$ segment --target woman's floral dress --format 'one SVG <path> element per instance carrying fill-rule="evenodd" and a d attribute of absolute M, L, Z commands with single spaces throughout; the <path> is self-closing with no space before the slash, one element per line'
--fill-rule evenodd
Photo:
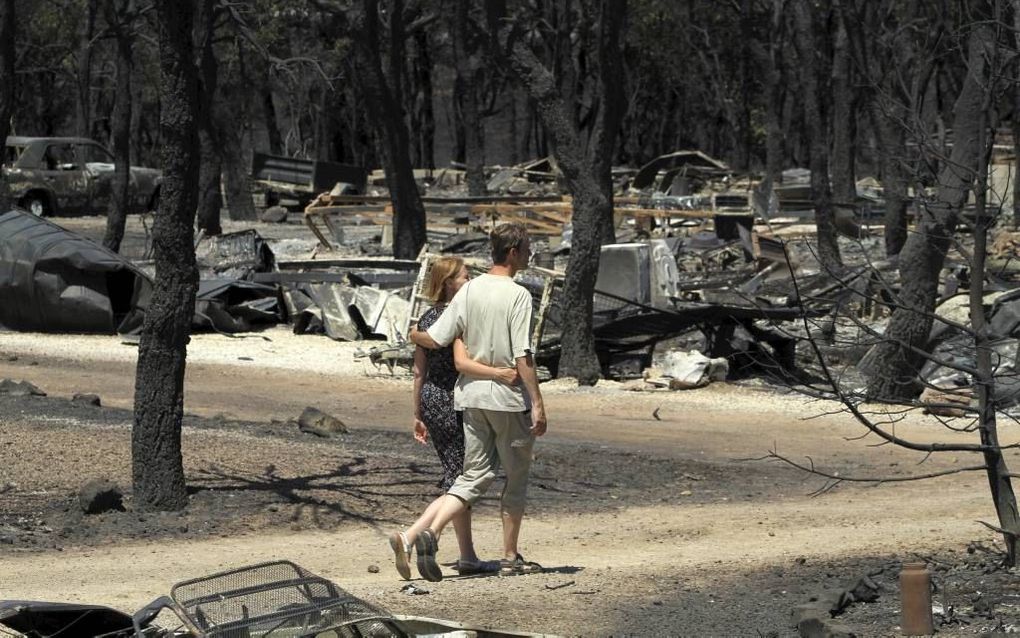
<path fill-rule="evenodd" d="M 443 490 L 449 489 L 463 470 L 464 448 L 464 437 L 461 413 L 454 411 L 454 388 L 458 375 L 454 363 L 452 346 L 433 350 L 425 349 L 428 366 L 426 377 L 422 387 L 420 399 L 422 418 L 443 468 L 443 475 L 438 484 Z M 418 329 L 423 331 L 432 326 L 442 313 L 444 306 L 437 305 L 425 312 L 418 321 Z"/>

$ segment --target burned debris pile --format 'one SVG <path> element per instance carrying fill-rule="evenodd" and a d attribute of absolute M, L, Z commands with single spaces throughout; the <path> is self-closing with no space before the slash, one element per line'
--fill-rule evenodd
<path fill-rule="evenodd" d="M 896 287 L 897 263 L 884 257 L 880 235 L 869 228 L 883 204 L 881 184 L 871 178 L 859 182 L 857 201 L 841 205 L 836 218 L 845 265 L 838 273 L 823 268 L 815 252 L 808 170 L 789 169 L 782 183 L 765 192 L 759 180 L 735 176 L 725 164 L 697 151 L 679 151 L 658 157 L 637 170 L 615 169 L 614 219 L 618 243 L 603 245 L 593 306 L 593 331 L 603 375 L 621 381 L 644 379 L 644 389 L 697 387 L 726 377 L 771 376 L 786 380 L 821 374 L 819 352 L 826 364 L 852 368 L 882 335 Z M 428 246 L 416 260 L 392 260 L 392 210 L 382 173 L 327 163 L 259 155 L 252 173 L 264 205 L 280 208 L 293 237 L 266 240 L 254 229 L 198 239 L 196 251 L 201 277 L 193 328 L 227 333 L 248 332 L 263 325 L 288 323 L 296 334 L 319 334 L 341 341 L 377 340 L 358 352 L 378 367 L 410 366 L 413 350 L 405 338 L 409 322 L 427 308 L 420 291 L 434 257 L 458 253 L 476 273 L 488 267 L 487 233 L 497 222 L 523 222 L 533 237 L 533 265 L 517 277 L 534 298 L 533 348 L 543 374 L 556 377 L 563 333 L 562 293 L 572 234 L 570 198 L 561 191 L 562 175 L 551 157 L 514 166 L 486 168 L 489 196 L 467 196 L 463 170 L 416 171 L 428 218 Z M 14 211 L 0 216 L 0 324 L 8 329 L 79 332 L 133 332 L 140 329 L 153 274 L 151 261 L 130 262 L 57 225 L 24 212 Z M 1006 282 L 1015 270 L 1016 237 L 1001 232 L 991 248 L 990 263 L 1003 273 L 998 291 L 990 299 L 1003 373 L 1011 372 L 1016 358 L 1016 291 Z M 959 334 L 938 323 L 931 345 L 951 360 L 966 364 L 969 351 Z M 931 364 L 922 372 L 927 384 L 949 391 L 969 383 L 948 367 Z M 959 261 L 945 272 L 945 312 L 966 286 Z M 1020 389 L 1005 383 L 1000 391 L 1020 395 Z"/>

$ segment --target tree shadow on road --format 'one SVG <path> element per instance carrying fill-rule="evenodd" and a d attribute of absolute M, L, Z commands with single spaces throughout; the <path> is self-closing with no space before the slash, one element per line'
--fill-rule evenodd
<path fill-rule="evenodd" d="M 190 495 L 213 494 L 255 496 L 250 503 L 254 509 L 276 504 L 293 506 L 290 518 L 293 523 L 305 518 L 317 527 L 328 528 L 333 526 L 325 517 L 366 523 L 373 526 L 396 523 L 395 516 L 411 506 L 417 507 L 424 491 L 433 484 L 437 472 L 416 462 L 402 463 L 364 456 L 358 456 L 332 470 L 294 476 L 281 475 L 276 467 L 270 464 L 257 474 L 242 468 L 226 468 L 216 465 L 190 472 L 188 478 L 188 491 Z"/>

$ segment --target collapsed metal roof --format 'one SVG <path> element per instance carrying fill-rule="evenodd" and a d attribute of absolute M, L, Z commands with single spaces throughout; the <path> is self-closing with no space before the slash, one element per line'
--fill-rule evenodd
<path fill-rule="evenodd" d="M 20 210 L 13 210 L 0 215 L 0 325 L 11 329 L 77 333 L 126 333 L 139 329 L 152 291 L 152 281 L 129 261 L 102 246 L 39 217 Z"/>

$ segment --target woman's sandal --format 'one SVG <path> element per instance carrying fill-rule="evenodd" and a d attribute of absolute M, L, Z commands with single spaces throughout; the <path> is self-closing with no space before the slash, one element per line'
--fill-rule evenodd
<path fill-rule="evenodd" d="M 389 536 L 389 544 L 394 553 L 395 562 L 395 566 L 402 579 L 411 580 L 410 562 L 411 548 L 407 542 L 406 537 L 403 532 L 395 532 Z"/>
<path fill-rule="evenodd" d="M 526 561 L 519 552 L 513 560 L 503 559 L 500 560 L 500 575 L 507 576 L 540 573 L 545 570 L 539 563 Z"/>
<path fill-rule="evenodd" d="M 426 580 L 430 582 L 439 582 L 444 578 L 440 567 L 436 560 L 436 556 L 438 549 L 438 542 L 435 534 L 431 529 L 427 528 L 418 534 L 415 540 L 415 548 L 418 572 Z"/>

